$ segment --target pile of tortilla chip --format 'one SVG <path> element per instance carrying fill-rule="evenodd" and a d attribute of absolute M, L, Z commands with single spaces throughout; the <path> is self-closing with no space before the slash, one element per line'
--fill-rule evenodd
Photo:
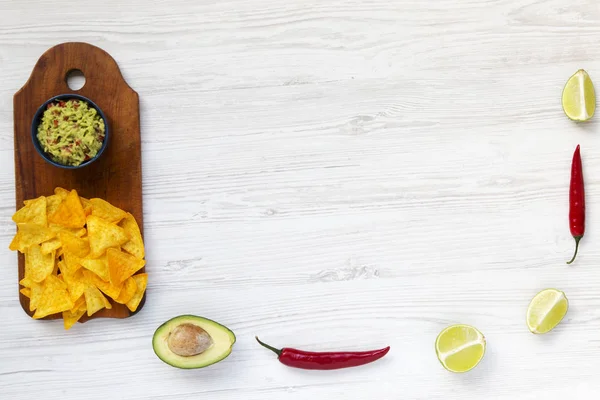
<path fill-rule="evenodd" d="M 138 224 L 132 215 L 99 198 L 87 199 L 79 196 L 76 190 L 68 190 L 58 187 L 52 195 L 24 201 L 24 206 L 11 217 L 17 225 L 17 232 L 9 247 L 24 254 L 25 258 L 24 278 L 20 282 L 22 294 L 30 299 L 30 312 L 35 311 L 33 318 L 38 319 L 54 314 L 62 313 L 65 329 L 70 329 L 85 313 L 90 316 L 104 308 L 111 309 L 114 303 L 124 304 L 133 312 L 138 308 L 147 287 L 147 274 L 139 272 L 145 265 L 145 249 Z"/>

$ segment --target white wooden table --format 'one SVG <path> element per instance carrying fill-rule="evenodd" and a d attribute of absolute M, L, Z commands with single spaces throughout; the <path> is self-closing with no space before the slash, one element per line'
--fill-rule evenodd
<path fill-rule="evenodd" d="M 0 0 L 0 399 L 250 399 L 592 399 L 600 388 L 600 127 L 597 119 L 583 126 L 570 122 L 561 111 L 560 94 L 569 75 L 584 67 L 600 87 L 600 4 L 595 0 L 302 1 L 254 0 L 149 2 L 145 0 L 95 2 Z M 145 225 L 149 279 L 147 304 L 137 316 L 124 320 L 94 320 L 65 332 L 60 322 L 33 321 L 18 304 L 16 254 L 7 250 L 14 230 L 13 94 L 24 84 L 39 56 L 52 45 L 73 40 L 90 42 L 108 51 L 118 62 L 128 83 L 141 95 Z M 214 319 L 234 330 L 238 340 L 230 357 L 207 369 L 184 371 L 169 367 L 155 356 L 150 343 L 154 330 L 167 319 L 186 312 Z M 386 358 L 366 367 L 328 372 L 291 370 L 255 342 L 254 335 L 276 346 L 292 346 L 310 350 L 366 349 L 392 346 Z M 459 376 L 445 371 L 436 359 L 433 344 L 438 332 L 452 322 L 477 326 L 489 341 L 485 358 L 475 370 Z M 570 160 L 577 143 L 582 145 L 588 207 L 588 227 L 575 265 L 567 267 L 574 245 L 567 224 Z M 561 325 L 548 336 L 533 336 L 523 320 L 529 299 L 546 286 L 565 290 L 571 310 Z"/>

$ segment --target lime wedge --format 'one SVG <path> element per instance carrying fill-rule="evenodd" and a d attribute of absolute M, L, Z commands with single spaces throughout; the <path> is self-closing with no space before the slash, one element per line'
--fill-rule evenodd
<path fill-rule="evenodd" d="M 486 346 L 485 338 L 482 333 L 475 328 L 469 325 L 457 324 L 445 328 L 438 336 L 435 344 L 437 357 L 441 364 L 449 371 L 459 373 L 467 372 L 479 364 L 484 355 Z"/>
<path fill-rule="evenodd" d="M 545 289 L 537 294 L 531 301 L 527 310 L 527 325 L 530 331 L 535 334 L 543 334 L 549 332 L 561 322 L 568 310 L 568 301 L 564 292 L 554 289 Z"/>
<path fill-rule="evenodd" d="M 591 79 L 585 70 L 580 69 L 569 78 L 563 89 L 562 98 L 562 106 L 564 111 L 568 118 L 575 121 L 580 122 L 586 121 L 593 117 L 596 105 L 596 101 L 595 90 Z"/>

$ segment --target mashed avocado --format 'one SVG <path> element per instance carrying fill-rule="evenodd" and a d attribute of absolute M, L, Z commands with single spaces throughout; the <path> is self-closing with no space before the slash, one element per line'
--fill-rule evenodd
<path fill-rule="evenodd" d="M 53 161 L 65 165 L 77 166 L 95 156 L 102 146 L 105 136 L 105 125 L 103 120 L 96 110 L 83 101 L 74 99 L 66 101 L 56 101 L 48 104 L 38 127 L 37 138 L 42 148 L 50 157 Z"/>

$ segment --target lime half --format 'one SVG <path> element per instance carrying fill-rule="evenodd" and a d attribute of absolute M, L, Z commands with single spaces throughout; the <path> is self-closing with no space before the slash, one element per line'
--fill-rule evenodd
<path fill-rule="evenodd" d="M 595 90 L 591 79 L 585 70 L 580 69 L 569 78 L 563 89 L 562 98 L 562 106 L 564 111 L 568 118 L 575 121 L 580 122 L 586 121 L 593 117 L 596 105 L 596 101 Z"/>
<path fill-rule="evenodd" d="M 444 329 L 438 336 L 435 344 L 437 357 L 441 364 L 449 371 L 459 373 L 466 372 L 477 366 L 483 357 L 485 352 L 486 344 L 485 338 L 482 333 L 472 326 L 459 324 L 450 326 Z"/>
<path fill-rule="evenodd" d="M 568 310 L 568 301 L 564 292 L 554 289 L 545 289 L 538 293 L 531 301 L 527 310 L 527 325 L 530 331 L 535 334 L 543 334 L 549 332 L 561 322 Z"/>

